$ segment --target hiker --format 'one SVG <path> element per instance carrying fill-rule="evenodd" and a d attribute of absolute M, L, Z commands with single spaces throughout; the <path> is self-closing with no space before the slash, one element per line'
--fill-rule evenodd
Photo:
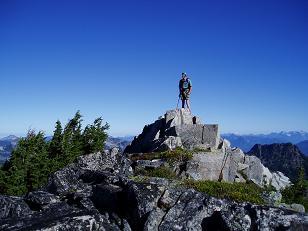
<path fill-rule="evenodd" d="M 179 82 L 179 97 L 181 98 L 182 102 L 182 108 L 185 108 L 185 103 L 190 112 L 191 112 L 190 106 L 190 102 L 189 100 L 190 94 L 192 90 L 192 85 L 191 81 L 188 77 L 186 73 L 182 73 L 182 77 L 180 81 Z"/>

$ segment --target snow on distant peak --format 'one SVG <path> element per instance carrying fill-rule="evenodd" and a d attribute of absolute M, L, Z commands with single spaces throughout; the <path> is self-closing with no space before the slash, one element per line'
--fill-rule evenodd
<path fill-rule="evenodd" d="M 15 141 L 19 139 L 20 138 L 14 135 L 10 135 L 5 137 L 4 137 L 0 139 L 2 141 Z"/>

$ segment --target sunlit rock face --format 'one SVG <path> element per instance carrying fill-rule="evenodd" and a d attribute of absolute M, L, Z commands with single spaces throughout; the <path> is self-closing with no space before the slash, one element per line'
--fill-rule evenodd
<path fill-rule="evenodd" d="M 201 119 L 193 115 L 186 109 L 180 109 L 176 110 L 170 110 L 153 123 L 145 126 L 142 133 L 132 141 L 132 142 L 123 152 L 128 154 L 137 153 L 143 153 L 160 152 L 168 150 L 173 150 L 179 147 L 190 150 L 199 150 L 194 152 L 192 159 L 184 163 L 178 164 L 185 167 L 180 170 L 181 178 L 187 178 L 197 180 L 206 180 L 234 182 L 244 182 L 251 181 L 262 187 L 271 185 L 278 190 L 283 189 L 291 184 L 290 180 L 280 172 L 272 172 L 261 163 L 260 159 L 254 156 L 247 156 L 240 148 L 232 148 L 229 141 L 220 137 L 218 125 L 202 124 Z"/>
<path fill-rule="evenodd" d="M 218 125 L 214 125 L 202 124 L 200 118 L 191 114 L 188 109 L 180 109 L 176 110 L 170 110 L 153 123 L 145 126 L 142 133 L 132 141 L 132 143 L 126 147 L 124 153 L 139 153 L 159 151 L 170 150 L 180 146 L 188 149 L 201 148 L 217 148 L 219 144 L 220 138 L 218 129 Z"/>

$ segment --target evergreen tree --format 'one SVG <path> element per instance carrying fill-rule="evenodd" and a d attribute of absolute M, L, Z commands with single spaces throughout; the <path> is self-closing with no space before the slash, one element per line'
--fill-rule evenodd
<path fill-rule="evenodd" d="M 8 177 L 6 184 L 8 194 L 20 195 L 37 188 L 45 182 L 46 182 L 48 173 L 49 173 L 48 158 L 47 145 L 44 139 L 44 133 L 40 132 L 36 135 L 34 131 L 29 131 L 26 138 L 22 138 L 18 143 L 17 147 L 13 151 L 10 160 L 9 168 L 7 172 Z"/>
<path fill-rule="evenodd" d="M 65 127 L 63 134 L 63 140 L 62 145 L 64 161 L 63 162 L 65 165 L 73 161 L 77 157 L 81 155 L 82 153 L 82 138 L 81 127 L 82 117 L 79 111 L 77 111 L 73 119 L 70 120 Z"/>
<path fill-rule="evenodd" d="M 305 192 L 305 191 L 307 188 L 307 181 L 305 179 L 305 171 L 304 167 L 301 167 L 298 174 L 298 178 L 295 184 L 297 192 L 298 192 L 298 194 L 303 196 Z"/>
<path fill-rule="evenodd" d="M 0 193 L 12 195 L 21 195 L 38 188 L 47 182 L 47 178 L 50 173 L 55 171 L 74 161 L 80 155 L 87 153 L 102 151 L 104 147 L 104 143 L 107 138 L 106 130 L 110 127 L 106 122 L 104 125 L 101 117 L 96 119 L 93 124 L 89 125 L 82 131 L 81 121 L 82 123 L 82 117 L 79 111 L 77 111 L 73 119 L 69 120 L 63 130 L 60 120 L 56 122 L 55 130 L 51 141 L 47 143 L 44 138 L 44 133 L 40 132 L 36 134 L 33 130 L 29 131 L 25 138 L 20 139 L 16 147 L 13 151 L 9 160 L 0 168 Z"/>
<path fill-rule="evenodd" d="M 303 167 L 300 167 L 298 177 L 295 183 L 289 187 L 288 187 L 282 191 L 283 199 L 284 202 L 289 204 L 294 203 L 298 203 L 304 205 L 307 210 L 308 208 L 308 200 L 307 196 L 308 186 L 308 181 L 306 180 L 305 179 L 305 171 Z"/>
<path fill-rule="evenodd" d="M 53 136 L 50 142 L 49 143 L 48 150 L 48 154 L 50 165 L 50 171 L 52 172 L 56 171 L 62 167 L 64 166 L 63 163 L 64 158 L 63 153 L 63 131 L 61 123 L 59 120 L 57 120 Z"/>
<path fill-rule="evenodd" d="M 93 153 L 95 152 L 102 151 L 104 147 L 104 144 L 108 136 L 107 135 L 106 130 L 110 128 L 109 127 L 108 123 L 102 124 L 103 121 L 101 117 L 100 117 L 96 119 L 92 125 L 87 125 L 83 133 L 83 149 L 85 154 Z"/>
<path fill-rule="evenodd" d="M 54 133 L 49 145 L 49 158 L 59 158 L 63 153 L 62 147 L 63 135 L 62 133 L 63 131 L 61 123 L 59 120 L 57 120 Z"/>
<path fill-rule="evenodd" d="M 38 134 L 33 136 L 31 146 L 33 148 L 28 150 L 32 154 L 28 160 L 26 171 L 27 176 L 26 174 L 27 191 L 31 191 L 38 188 L 42 184 L 47 182 L 47 178 L 49 173 L 50 163 L 48 159 L 48 147 L 46 142 L 45 141 L 43 132 L 39 132 Z"/>
<path fill-rule="evenodd" d="M 0 194 L 4 194 L 7 190 L 6 185 L 6 172 L 1 169 L 3 168 L 0 168 Z"/>

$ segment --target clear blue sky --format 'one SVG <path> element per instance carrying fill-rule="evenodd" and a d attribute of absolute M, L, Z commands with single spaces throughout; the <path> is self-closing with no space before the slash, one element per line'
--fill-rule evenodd
<path fill-rule="evenodd" d="M 101 115 L 111 125 L 110 134 L 117 135 L 139 134 L 145 124 L 150 123 L 167 110 L 176 107 L 178 92 L 178 81 L 182 71 L 187 72 L 193 82 L 192 103 L 193 112 L 201 117 L 205 123 L 219 123 L 221 132 L 254 133 L 287 130 L 308 130 L 308 0 L 254 0 L 170 1 L 165 0 L 115 1 L 64 1 L 0 0 L 0 96 L 1 100 L 0 123 L 0 135 L 15 134 L 23 134 L 30 128 L 41 129 L 50 134 L 57 119 L 65 122 L 79 109 L 84 116 L 85 123 L 89 123 Z"/>

